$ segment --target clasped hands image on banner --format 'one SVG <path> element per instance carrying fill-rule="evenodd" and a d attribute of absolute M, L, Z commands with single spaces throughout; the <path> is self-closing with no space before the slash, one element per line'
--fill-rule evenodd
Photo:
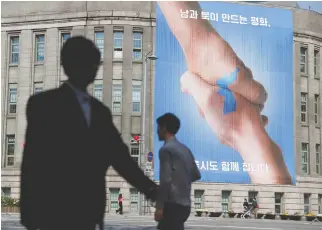
<path fill-rule="evenodd" d="M 278 184 L 293 184 L 295 180 L 295 171 L 293 129 L 293 30 L 292 13 L 287 10 L 218 2 L 177 2 L 159 2 L 157 6 L 156 47 L 156 55 L 160 58 L 156 64 L 155 91 L 155 118 L 166 112 L 172 112 L 182 119 L 182 127 L 177 138 L 191 148 L 202 175 L 201 181 L 208 182 L 231 183 Z M 155 164 L 155 179 L 158 180 L 159 163 L 157 158 Z M 159 151 L 161 144 L 155 135 L 155 152 Z"/>

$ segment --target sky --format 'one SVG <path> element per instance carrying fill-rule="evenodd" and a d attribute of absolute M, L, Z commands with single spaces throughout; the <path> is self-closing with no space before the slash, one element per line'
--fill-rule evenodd
<path fill-rule="evenodd" d="M 301 8 L 305 9 L 309 9 L 310 6 L 311 8 L 311 10 L 315 11 L 321 14 L 322 14 L 322 1 L 297 1 L 298 4 Z"/>

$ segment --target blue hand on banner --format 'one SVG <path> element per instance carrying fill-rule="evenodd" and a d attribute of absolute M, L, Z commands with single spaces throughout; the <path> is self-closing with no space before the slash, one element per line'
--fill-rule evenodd
<path fill-rule="evenodd" d="M 224 97 L 224 106 L 223 111 L 224 115 L 236 111 L 236 101 L 233 94 L 228 88 L 229 85 L 235 82 L 237 78 L 237 74 L 239 71 L 239 69 L 237 67 L 236 70 L 228 75 L 226 75 L 216 81 L 216 85 L 217 85 L 221 88 L 217 91 L 219 95 Z"/>

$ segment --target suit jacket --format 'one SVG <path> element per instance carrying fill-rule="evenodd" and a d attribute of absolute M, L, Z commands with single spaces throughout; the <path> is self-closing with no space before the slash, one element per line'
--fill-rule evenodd
<path fill-rule="evenodd" d="M 105 178 L 108 167 L 111 166 L 131 184 L 153 199 L 156 186 L 152 181 L 147 178 L 130 155 L 127 147 L 122 140 L 112 121 L 110 110 L 97 100 L 91 97 L 91 122 L 89 127 L 86 121 L 84 115 L 73 91 L 68 85 L 64 84 L 60 88 L 41 93 L 30 97 L 27 107 L 27 119 L 26 144 L 24 150 L 21 171 L 21 223 L 29 229 L 39 228 L 60 229 L 68 229 L 90 229 L 98 223 L 103 220 L 106 203 L 106 189 Z"/>
<path fill-rule="evenodd" d="M 184 206 L 189 206 L 190 208 L 191 203 L 190 199 L 191 189 L 191 183 L 200 179 L 201 175 L 199 170 L 197 166 L 193 155 L 188 147 L 181 143 L 174 137 L 173 139 L 166 141 L 162 148 L 161 148 L 159 152 L 160 166 L 160 185 L 158 193 L 158 198 L 156 204 L 156 208 L 163 208 L 165 202 L 175 203 Z"/>

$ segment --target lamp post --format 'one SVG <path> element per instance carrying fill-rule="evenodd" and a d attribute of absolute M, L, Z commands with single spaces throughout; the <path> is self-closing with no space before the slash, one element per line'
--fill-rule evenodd
<path fill-rule="evenodd" d="M 139 165 L 142 169 L 142 155 L 145 156 L 146 150 L 145 138 L 146 120 L 146 108 L 147 82 L 147 66 L 148 60 L 149 60 L 153 61 L 158 59 L 155 55 L 151 54 L 153 52 L 151 51 L 144 55 L 144 66 L 143 85 L 143 99 L 142 118 L 142 130 L 141 137 L 142 147 L 140 153 L 139 161 Z M 142 215 L 142 205 L 143 197 L 141 193 L 139 195 L 139 215 Z"/>

